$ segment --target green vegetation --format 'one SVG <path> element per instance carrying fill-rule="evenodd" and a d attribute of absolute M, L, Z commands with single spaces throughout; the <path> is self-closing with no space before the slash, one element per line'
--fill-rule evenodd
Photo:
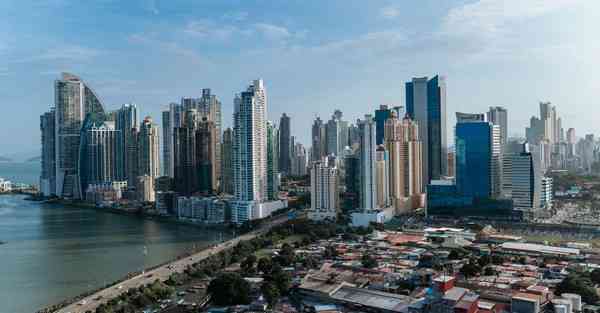
<path fill-rule="evenodd" d="M 581 295 L 583 301 L 589 304 L 593 304 L 599 301 L 600 299 L 594 287 L 594 283 L 593 279 L 598 279 L 598 272 L 592 276 L 590 272 L 573 272 L 568 275 L 562 282 L 557 285 L 555 293 L 559 295 L 563 293 L 573 293 Z"/>
<path fill-rule="evenodd" d="M 222 273 L 210 282 L 207 291 L 212 296 L 212 300 L 215 304 L 224 306 L 229 305 L 250 304 L 250 284 L 237 273 Z"/>
<path fill-rule="evenodd" d="M 361 261 L 363 267 L 366 268 L 370 269 L 375 268 L 378 266 L 378 261 L 369 254 L 363 254 Z"/>
<path fill-rule="evenodd" d="M 102 304 L 96 309 L 96 313 L 134 312 L 147 307 L 161 299 L 169 298 L 174 292 L 173 288 L 160 282 L 157 280 L 151 284 L 137 288 L 133 288 L 122 294 L 117 298 L 110 300 L 107 304 Z"/>

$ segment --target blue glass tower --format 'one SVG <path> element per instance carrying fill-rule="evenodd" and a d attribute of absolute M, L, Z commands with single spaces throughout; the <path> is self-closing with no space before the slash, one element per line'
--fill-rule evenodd
<path fill-rule="evenodd" d="M 420 136 L 423 143 L 423 181 L 426 186 L 432 180 L 436 180 L 447 174 L 447 146 L 446 123 L 446 91 L 445 78 L 437 75 L 429 80 L 427 77 L 415 78 L 405 84 L 406 94 L 406 109 L 407 115 L 418 123 Z"/>
<path fill-rule="evenodd" d="M 489 197 L 491 193 L 491 153 L 492 149 L 491 124 L 487 122 L 472 122 L 470 123 L 458 123 L 456 126 L 456 137 L 455 141 L 456 149 L 456 179 L 457 189 L 460 194 L 465 196 L 480 197 Z"/>
<path fill-rule="evenodd" d="M 391 115 L 392 110 L 388 108 L 389 107 L 385 105 L 381 105 L 379 109 L 375 110 L 376 133 L 376 145 L 380 145 L 384 143 L 384 128 L 385 122 Z"/>

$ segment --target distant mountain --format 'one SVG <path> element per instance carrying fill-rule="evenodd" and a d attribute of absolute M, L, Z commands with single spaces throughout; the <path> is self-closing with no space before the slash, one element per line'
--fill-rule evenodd
<path fill-rule="evenodd" d="M 11 162 L 14 161 L 10 158 L 2 156 L 0 156 L 0 162 Z"/>
<path fill-rule="evenodd" d="M 35 156 L 37 157 L 33 157 L 26 160 L 26 162 L 40 162 L 41 160 L 41 156 Z"/>

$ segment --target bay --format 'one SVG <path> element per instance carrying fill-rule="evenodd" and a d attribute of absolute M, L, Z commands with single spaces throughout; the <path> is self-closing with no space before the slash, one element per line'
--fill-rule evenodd
<path fill-rule="evenodd" d="M 145 219 L 135 216 L 116 214 L 94 209 L 70 207 L 61 205 L 27 201 L 20 195 L 2 195 L 0 199 L 0 241 L 6 242 L 0 246 L 0 313 L 28 313 L 99 287 L 123 277 L 128 273 L 163 263 L 195 248 L 200 248 L 231 237 L 230 233 L 215 230 Z"/>

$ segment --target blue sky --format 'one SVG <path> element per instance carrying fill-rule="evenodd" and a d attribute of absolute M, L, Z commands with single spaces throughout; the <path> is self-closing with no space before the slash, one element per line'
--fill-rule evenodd
<path fill-rule="evenodd" d="M 224 125 L 230 125 L 234 93 L 244 90 L 250 80 L 260 77 L 265 80 L 269 99 L 269 119 L 277 120 L 283 111 L 292 117 L 292 133 L 308 143 L 310 123 L 316 114 L 327 119 L 335 109 L 341 109 L 350 121 L 372 111 L 381 104 L 404 105 L 404 82 L 415 76 L 446 75 L 448 87 L 448 125 L 454 125 L 454 111 L 482 112 L 492 105 L 503 105 L 509 109 L 509 134 L 522 134 L 530 116 L 538 113 L 538 100 L 549 100 L 557 105 L 565 127 L 576 127 L 578 135 L 599 130 L 596 121 L 600 113 L 597 99 L 600 39 L 596 32 L 600 27 L 600 2 L 595 0 L 480 0 L 458 1 L 434 0 L 362 1 L 348 0 L 232 1 L 224 0 L 184 1 L 180 0 L 80 1 L 69 0 L 23 1 L 0 1 L 0 155 L 23 151 L 36 151 L 39 146 L 39 115 L 54 103 L 53 82 L 63 70 L 78 74 L 97 92 L 109 110 L 130 102 L 137 103 L 144 115 L 152 115 L 158 122 L 162 108 L 184 96 L 199 96 L 202 88 L 210 87 L 222 100 Z"/>

